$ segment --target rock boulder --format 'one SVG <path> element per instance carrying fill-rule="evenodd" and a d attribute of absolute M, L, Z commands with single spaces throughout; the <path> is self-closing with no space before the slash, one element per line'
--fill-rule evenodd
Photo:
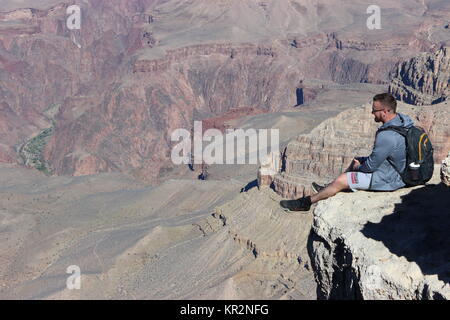
<path fill-rule="evenodd" d="M 441 171 L 441 180 L 445 185 L 450 186 L 450 151 L 448 155 L 442 162 Z"/>
<path fill-rule="evenodd" d="M 450 244 L 448 234 L 450 201 L 447 188 L 441 184 L 431 184 L 426 186 L 400 189 L 394 192 L 368 192 L 342 193 L 318 204 L 314 211 L 314 219 L 309 247 L 318 286 L 318 298 L 327 299 L 450 299 L 450 281 L 449 264 Z M 433 182 L 439 182 L 438 175 L 435 175 Z"/>

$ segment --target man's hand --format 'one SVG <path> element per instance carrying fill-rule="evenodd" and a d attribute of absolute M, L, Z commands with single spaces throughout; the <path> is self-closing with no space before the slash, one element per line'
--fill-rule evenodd
<path fill-rule="evenodd" d="M 361 165 L 361 164 L 355 157 L 353 160 L 352 166 L 352 170 L 353 170 L 357 171 L 358 169 Z"/>

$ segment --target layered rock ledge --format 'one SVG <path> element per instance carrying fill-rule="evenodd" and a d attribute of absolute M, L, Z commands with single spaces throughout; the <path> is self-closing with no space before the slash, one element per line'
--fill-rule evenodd
<path fill-rule="evenodd" d="M 448 236 L 450 199 L 448 187 L 439 181 L 437 174 L 433 184 L 420 187 L 400 189 L 394 192 L 370 192 L 342 193 L 317 205 L 314 211 L 314 218 L 309 249 L 318 286 L 317 293 L 320 299 L 450 299 L 450 240 Z"/>
<path fill-rule="evenodd" d="M 287 300 L 297 299 L 304 300 L 316 299 L 316 286 L 307 247 L 312 221 L 312 214 L 289 214 L 283 211 L 279 205 L 281 197 L 267 187 L 257 188 L 255 187 L 236 196 L 233 200 L 215 208 L 211 216 L 196 224 L 206 237 L 213 239 L 223 248 L 214 254 L 214 260 L 224 252 L 224 247 L 233 245 L 235 253 L 238 247 L 246 253 L 246 258 L 253 258 L 228 279 L 225 289 L 220 284 L 219 288 L 225 293 L 218 297 L 229 299 L 243 298 L 247 299 L 264 298 Z M 210 297 L 206 294 L 199 298 Z"/>

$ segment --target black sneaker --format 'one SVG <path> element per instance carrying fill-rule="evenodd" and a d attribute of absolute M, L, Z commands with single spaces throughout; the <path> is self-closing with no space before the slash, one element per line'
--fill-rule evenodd
<path fill-rule="evenodd" d="M 284 200 L 280 201 L 280 204 L 283 209 L 287 211 L 309 211 L 312 203 L 311 202 L 310 196 L 306 196 L 308 197 L 303 197 L 296 200 Z"/>
<path fill-rule="evenodd" d="M 313 181 L 312 186 L 313 190 L 317 193 L 318 193 L 322 190 L 326 188 L 327 185 L 325 185 L 323 186 L 318 184 L 314 182 Z"/>

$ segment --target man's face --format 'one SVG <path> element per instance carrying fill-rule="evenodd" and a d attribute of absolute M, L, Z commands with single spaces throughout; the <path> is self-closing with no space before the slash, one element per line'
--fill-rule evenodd
<path fill-rule="evenodd" d="M 372 113 L 374 116 L 374 121 L 377 122 L 382 122 L 385 116 L 386 110 L 384 106 L 382 105 L 380 101 L 374 101 L 372 105 Z"/>

